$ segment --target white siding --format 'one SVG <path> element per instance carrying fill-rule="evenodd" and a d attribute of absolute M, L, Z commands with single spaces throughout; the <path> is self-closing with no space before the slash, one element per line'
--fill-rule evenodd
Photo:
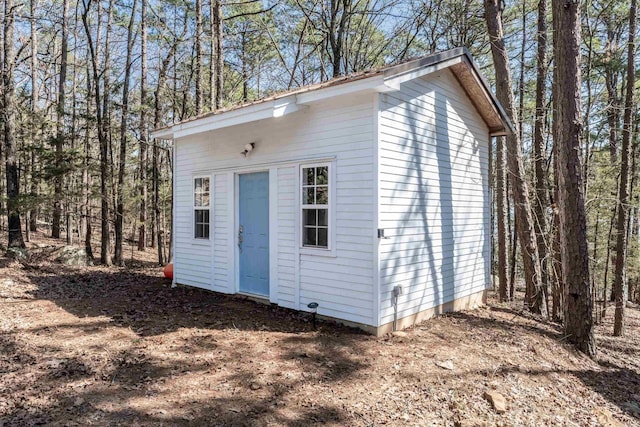
<path fill-rule="evenodd" d="M 374 146 L 375 136 L 373 95 L 332 99 L 291 115 L 222 129 L 176 140 L 176 165 L 177 174 L 176 243 L 175 269 L 177 282 L 233 293 L 236 289 L 235 276 L 228 271 L 234 265 L 235 249 L 234 234 L 235 210 L 230 183 L 226 181 L 236 172 L 266 170 L 277 173 L 276 189 L 272 188 L 270 197 L 277 197 L 277 255 L 274 268 L 278 285 L 277 304 L 303 310 L 311 300 L 320 303 L 317 313 L 374 326 L 378 319 L 373 309 L 375 249 L 373 243 L 375 233 L 374 214 Z M 336 181 L 333 188 L 336 192 L 335 229 L 335 256 L 300 255 L 300 216 L 298 204 L 299 162 L 321 158 L 335 158 Z M 192 238 L 191 181 L 194 175 L 211 174 L 214 180 L 213 237 L 208 247 L 199 245 Z M 246 160 L 240 154 L 245 144 L 256 142 L 254 150 Z"/>
<path fill-rule="evenodd" d="M 278 230 L 277 255 L 278 305 L 297 309 L 296 288 L 297 248 L 296 231 L 291 225 L 296 223 L 297 214 L 296 187 L 298 168 L 294 166 L 279 167 L 277 171 L 278 195 L 278 215 L 277 224 Z"/>
<path fill-rule="evenodd" d="M 228 225 L 232 218 L 230 214 L 232 207 L 229 200 L 229 184 L 233 182 L 233 177 L 225 173 L 213 175 L 212 195 L 213 205 L 213 212 L 211 228 L 213 239 L 213 277 L 212 288 L 219 292 L 232 292 L 233 288 L 233 264 L 228 264 L 228 255 L 230 244 L 230 236 Z"/>
<path fill-rule="evenodd" d="M 403 83 L 400 91 L 380 95 L 379 120 L 379 227 L 384 228 L 387 239 L 381 240 L 379 247 L 380 281 L 380 325 L 393 321 L 392 291 L 395 285 L 402 286 L 403 292 L 399 299 L 399 318 L 404 317 L 483 290 L 489 284 L 490 240 L 490 207 L 488 177 L 488 129 L 460 86 L 448 69 L 422 78 Z"/>
<path fill-rule="evenodd" d="M 193 182 L 194 174 L 190 173 L 176 175 L 175 192 L 175 199 L 177 215 L 174 220 L 175 234 L 174 265 L 174 279 L 176 283 L 212 289 L 212 247 L 210 241 L 194 239 Z M 183 157 L 183 147 L 177 144 L 175 148 L 176 159 Z M 211 208 L 210 215 L 214 212 Z"/>

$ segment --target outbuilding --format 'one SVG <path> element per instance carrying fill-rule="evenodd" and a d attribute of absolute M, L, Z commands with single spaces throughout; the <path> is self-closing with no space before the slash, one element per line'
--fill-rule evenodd
<path fill-rule="evenodd" d="M 174 141 L 174 284 L 188 285 L 228 294 L 246 294 L 291 309 L 309 311 L 308 304 L 316 302 L 318 314 L 380 334 L 411 325 L 436 313 L 480 306 L 490 283 L 490 155 L 491 137 L 512 132 L 512 126 L 466 49 L 458 48 L 394 66 L 339 78 L 202 116 L 154 131 L 153 137 Z"/>

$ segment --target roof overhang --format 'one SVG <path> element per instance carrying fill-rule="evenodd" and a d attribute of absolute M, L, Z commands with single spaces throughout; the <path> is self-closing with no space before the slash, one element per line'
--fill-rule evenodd
<path fill-rule="evenodd" d="M 451 71 L 466 93 L 487 125 L 492 136 L 506 135 L 514 132 L 514 128 L 508 117 L 490 89 L 468 51 L 464 48 L 457 48 L 378 71 L 341 79 L 305 88 L 279 96 L 275 96 L 255 103 L 221 112 L 213 113 L 152 131 L 152 138 L 165 139 L 174 139 L 200 133 L 261 120 L 281 117 L 304 109 L 312 104 L 336 97 L 376 92 L 381 93 L 397 91 L 404 82 L 446 69 Z"/>

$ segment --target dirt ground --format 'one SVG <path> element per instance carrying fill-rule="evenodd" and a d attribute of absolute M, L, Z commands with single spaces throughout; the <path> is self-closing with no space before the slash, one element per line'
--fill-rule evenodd
<path fill-rule="evenodd" d="M 513 306 L 500 305 L 492 300 L 486 308 L 431 319 L 399 335 L 378 338 L 324 321 L 314 331 L 309 315 L 188 287 L 172 288 L 153 262 L 154 254 L 133 252 L 135 259 L 128 268 L 67 267 L 50 260 L 56 242 L 39 236 L 38 247 L 30 243 L 32 258 L 23 263 L 0 257 L 0 425 L 256 425 L 301 425 L 538 426 L 640 425 L 640 310 L 629 308 L 627 338 L 612 338 L 612 309 L 598 329 L 598 361 L 582 357 L 565 344 L 559 326 L 535 319 Z M 500 415 L 484 397 L 485 392 L 494 390 L 506 398 L 508 409 Z"/>

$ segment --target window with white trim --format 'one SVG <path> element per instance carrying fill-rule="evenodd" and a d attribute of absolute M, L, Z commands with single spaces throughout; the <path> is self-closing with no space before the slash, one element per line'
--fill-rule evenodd
<path fill-rule="evenodd" d="M 210 219 L 210 177 L 196 177 L 194 180 L 194 237 L 197 239 L 209 239 Z"/>
<path fill-rule="evenodd" d="M 331 182 L 330 164 L 317 164 L 315 165 L 303 165 L 301 168 L 301 198 L 302 220 L 302 246 L 312 248 L 329 249 L 330 245 L 330 194 L 332 182 Z"/>

